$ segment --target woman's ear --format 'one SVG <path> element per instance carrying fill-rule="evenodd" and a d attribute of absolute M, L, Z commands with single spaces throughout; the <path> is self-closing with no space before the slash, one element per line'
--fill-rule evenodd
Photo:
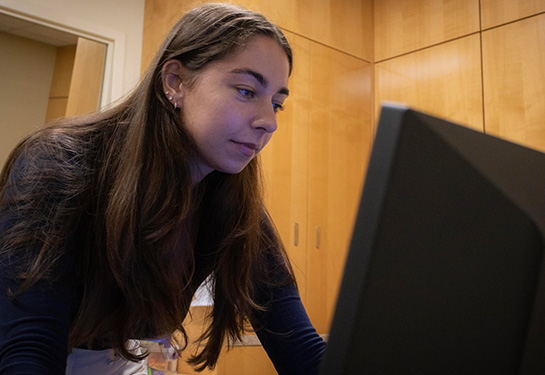
<path fill-rule="evenodd" d="M 182 78 L 183 74 L 184 67 L 180 61 L 175 59 L 171 59 L 166 62 L 163 66 L 161 71 L 162 75 L 162 80 L 163 90 L 168 100 L 173 104 L 175 108 L 180 108 L 183 100 L 183 96 L 185 89 Z"/>

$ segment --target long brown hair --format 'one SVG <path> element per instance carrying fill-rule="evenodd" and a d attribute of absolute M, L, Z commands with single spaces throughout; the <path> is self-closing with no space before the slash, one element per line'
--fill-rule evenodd
<path fill-rule="evenodd" d="M 244 323 L 254 310 L 266 308 L 255 301 L 257 272 L 266 280 L 267 264 L 287 262 L 279 239 L 262 203 L 259 162 L 255 159 L 239 174 L 231 175 L 215 172 L 206 177 L 197 188 L 192 188 L 190 164 L 196 157 L 196 146 L 182 123 L 179 111 L 169 103 L 162 90 L 161 67 L 169 59 L 178 59 L 195 76 L 209 62 L 220 59 L 242 47 L 253 35 L 264 35 L 274 39 L 285 51 L 291 70 L 293 53 L 282 32 L 259 14 L 240 7 L 223 4 L 205 4 L 193 10 L 180 19 L 163 43 L 142 81 L 131 95 L 114 108 L 93 115 L 62 120 L 26 138 L 12 153 L 0 177 L 1 215 L 8 215 L 10 226 L 3 232 L 1 256 L 18 251 L 18 263 L 13 275 L 21 280 L 21 288 L 12 295 L 16 298 L 39 280 L 53 278 L 60 269 L 73 269 L 63 277 L 75 283 L 78 295 L 82 296 L 69 336 L 69 345 L 108 345 L 126 359 L 135 360 L 142 358 L 125 348 L 126 340 L 151 334 L 166 335 L 178 329 L 186 336 L 182 325 L 196 287 L 208 274 L 213 273 L 214 304 L 210 326 L 202 337 L 206 342 L 202 351 L 190 361 L 195 365 L 214 367 L 225 338 L 240 338 L 244 330 Z M 295 282 L 289 270 L 284 278 L 270 277 L 270 282 Z M 194 248 L 190 237 L 196 225 L 199 229 Z"/>

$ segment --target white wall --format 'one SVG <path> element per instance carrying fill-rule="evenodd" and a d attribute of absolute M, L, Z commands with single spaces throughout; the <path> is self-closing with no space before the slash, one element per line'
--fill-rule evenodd
<path fill-rule="evenodd" d="M 140 68 L 145 0 L 0 0 L 0 9 L 10 13 L 49 24 L 71 32 L 79 33 L 88 36 L 95 37 L 99 40 L 109 42 L 110 49 L 107 64 L 107 80 L 109 86 L 105 94 L 108 102 L 117 99 L 132 89 L 140 78 Z"/>

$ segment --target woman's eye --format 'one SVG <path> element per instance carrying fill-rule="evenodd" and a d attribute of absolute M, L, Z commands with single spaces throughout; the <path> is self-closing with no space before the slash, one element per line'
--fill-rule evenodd
<path fill-rule="evenodd" d="M 253 91 L 248 89 L 243 88 L 239 88 L 238 90 L 244 98 L 252 99 L 255 95 Z"/>
<path fill-rule="evenodd" d="M 284 110 L 284 106 L 281 104 L 274 104 L 273 102 L 273 108 L 275 113 L 279 112 L 277 111 L 282 111 Z"/>

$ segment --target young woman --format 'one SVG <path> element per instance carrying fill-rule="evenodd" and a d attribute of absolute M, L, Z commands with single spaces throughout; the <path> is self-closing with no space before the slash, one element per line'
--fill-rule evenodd
<path fill-rule="evenodd" d="M 26 138 L 12 153 L 2 173 L 0 187 L 0 374 L 129 374 L 145 372 L 145 354 L 134 340 L 166 337 L 178 330 L 184 334 L 183 322 L 197 287 L 210 275 L 214 303 L 202 350 L 190 360 L 197 368 L 214 367 L 224 342 L 242 337 L 246 321 L 250 321 L 279 373 L 315 373 L 325 345 L 309 322 L 297 292 L 294 278 L 278 237 L 262 203 L 257 153 L 267 144 L 277 126 L 276 117 L 288 95 L 288 80 L 292 67 L 292 51 L 282 32 L 259 14 L 231 5 L 207 4 L 188 12 L 175 26 L 160 49 L 142 82 L 123 103 L 103 113 L 60 121 Z"/>

